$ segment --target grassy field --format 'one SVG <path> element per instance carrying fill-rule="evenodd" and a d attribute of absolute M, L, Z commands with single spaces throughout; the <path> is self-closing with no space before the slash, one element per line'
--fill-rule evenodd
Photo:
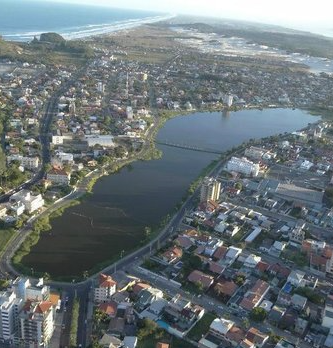
<path fill-rule="evenodd" d="M 202 337 L 204 335 L 208 332 L 210 325 L 212 322 L 216 317 L 214 314 L 210 313 L 206 313 L 201 319 L 192 329 L 188 334 L 188 338 L 195 341 L 199 341 Z"/>
<path fill-rule="evenodd" d="M 15 230 L 11 228 L 7 228 L 5 229 L 1 229 L 0 232 L 0 253 L 4 250 L 6 246 L 10 239 L 14 236 L 15 232 Z"/>

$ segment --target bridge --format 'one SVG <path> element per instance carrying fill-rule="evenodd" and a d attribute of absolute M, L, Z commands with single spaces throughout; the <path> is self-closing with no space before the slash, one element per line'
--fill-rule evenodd
<path fill-rule="evenodd" d="M 223 151 L 219 151 L 215 149 L 212 149 L 194 146 L 185 144 L 177 143 L 170 142 L 166 140 L 155 140 L 155 143 L 158 144 L 176 148 L 179 148 L 193 151 L 209 153 L 216 154 L 220 155 L 223 154 Z"/>

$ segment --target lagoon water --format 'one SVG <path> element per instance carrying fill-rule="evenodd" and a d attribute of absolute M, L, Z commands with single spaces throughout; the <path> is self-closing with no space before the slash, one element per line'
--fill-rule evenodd
<path fill-rule="evenodd" d="M 122 250 L 128 251 L 137 246 L 143 238 L 145 226 L 156 226 L 164 216 L 171 212 L 186 192 L 189 185 L 212 160 L 217 158 L 217 155 L 165 146 L 158 146 L 163 152 L 162 159 L 136 162 L 112 175 L 101 178 L 94 187 L 92 195 L 82 204 L 70 208 L 60 217 L 52 220 L 52 230 L 41 235 L 39 242 L 23 260 L 24 264 L 36 271 L 47 272 L 54 276 L 66 276 L 79 275 L 102 262 L 119 256 Z M 301 110 L 279 109 L 268 109 L 263 111 L 255 110 L 246 110 L 224 114 L 216 112 L 212 113 L 196 113 L 186 116 L 180 116 L 168 121 L 158 133 L 158 140 L 224 151 L 252 138 L 258 138 L 297 130 L 320 119 Z"/>

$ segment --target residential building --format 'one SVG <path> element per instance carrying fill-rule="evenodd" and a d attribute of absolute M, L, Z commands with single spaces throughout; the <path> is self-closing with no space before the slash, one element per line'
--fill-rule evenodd
<path fill-rule="evenodd" d="M 257 348 L 260 348 L 268 341 L 269 337 L 270 336 L 266 334 L 253 327 L 251 327 L 248 331 L 246 335 L 246 339 L 255 344 L 253 345 Z"/>
<path fill-rule="evenodd" d="M 36 346 L 41 347 L 47 347 L 50 340 L 52 336 L 54 329 L 54 310 L 51 301 L 37 301 L 27 300 L 23 308 L 20 312 L 18 316 L 19 320 L 19 331 L 18 336 L 20 341 L 27 342 Z"/>
<path fill-rule="evenodd" d="M 126 109 L 126 115 L 127 119 L 132 120 L 134 115 L 133 110 L 131 106 L 127 106 Z"/>
<path fill-rule="evenodd" d="M 112 278 L 113 277 L 104 274 L 100 274 L 99 277 L 99 282 L 98 286 L 94 289 L 94 298 L 95 302 L 105 302 L 111 299 L 111 296 L 116 292 L 116 288 L 117 284 Z"/>
<path fill-rule="evenodd" d="M 10 196 L 9 201 L 12 204 L 16 204 L 21 203 L 24 205 L 25 211 L 29 213 L 29 214 L 41 208 L 44 204 L 44 200 L 41 195 L 41 194 L 36 195 L 36 196 L 32 195 L 30 191 L 26 190 L 22 190 Z"/>
<path fill-rule="evenodd" d="M 332 332 L 333 330 L 333 297 L 332 295 L 328 295 L 326 301 L 323 316 L 322 322 L 322 326 L 329 328 Z"/>
<path fill-rule="evenodd" d="M 49 180 L 54 184 L 69 185 L 71 176 L 69 172 L 68 174 L 65 170 L 62 169 L 54 168 L 47 173 L 47 180 Z"/>
<path fill-rule="evenodd" d="M 252 146 L 248 148 L 247 147 L 244 153 L 245 156 L 252 159 L 256 160 L 260 160 L 264 154 L 266 152 L 261 148 L 259 148 L 257 147 Z"/>
<path fill-rule="evenodd" d="M 187 279 L 192 283 L 197 284 L 201 284 L 204 289 L 208 289 L 213 283 L 215 278 L 202 272 L 197 270 L 195 270 L 191 272 Z"/>
<path fill-rule="evenodd" d="M 37 157 L 28 157 L 20 155 L 10 155 L 8 156 L 7 157 L 7 162 L 10 163 L 14 161 L 18 161 L 22 167 L 23 166 L 25 169 L 34 170 L 32 169 L 37 169 L 39 165 L 39 158 Z"/>
<path fill-rule="evenodd" d="M 244 297 L 240 303 L 239 306 L 243 309 L 247 311 L 251 311 L 254 308 L 258 306 L 264 298 L 264 297 L 268 292 L 270 287 L 268 283 L 260 279 L 256 281 L 256 282 L 251 289 L 247 291 Z"/>
<path fill-rule="evenodd" d="M 219 338 L 225 338 L 229 330 L 234 326 L 234 322 L 230 320 L 222 318 L 217 318 L 215 319 L 214 319 L 210 326 L 210 327 L 209 331 L 215 336 Z"/>
<path fill-rule="evenodd" d="M 22 300 L 16 297 L 15 293 L 11 291 L 0 292 L 0 338 L 6 341 L 12 340 L 16 329 L 17 329 L 17 320 L 16 322 L 18 312 L 22 305 Z"/>
<path fill-rule="evenodd" d="M 226 169 L 230 172 L 235 172 L 246 175 L 247 176 L 257 176 L 259 173 L 259 168 L 260 170 L 259 164 L 253 162 L 245 158 L 242 158 L 232 157 L 227 163 Z"/>
<path fill-rule="evenodd" d="M 50 287 L 44 284 L 43 277 L 36 280 L 28 278 L 21 278 L 19 277 L 12 282 L 11 288 L 15 293 L 17 297 L 22 299 L 25 301 L 29 300 L 42 301 L 48 301 L 50 298 Z"/>
<path fill-rule="evenodd" d="M 94 147 L 95 145 L 99 145 L 105 147 L 114 147 L 113 135 L 86 135 L 85 137 L 85 141 L 87 142 L 89 147 Z"/>
<path fill-rule="evenodd" d="M 172 247 L 171 247 L 167 250 L 161 255 L 161 259 L 165 262 L 169 264 L 173 264 L 180 260 L 181 256 L 182 258 L 183 253 L 181 248 L 174 246 Z"/>
<path fill-rule="evenodd" d="M 220 196 L 221 187 L 221 183 L 217 180 L 215 178 L 205 177 L 202 184 L 201 188 L 200 197 L 200 202 L 202 202 L 206 203 L 209 201 L 218 201 L 218 200 Z"/>
<path fill-rule="evenodd" d="M 166 328 L 168 332 L 179 337 L 184 337 L 189 330 L 195 325 L 197 321 L 201 319 L 205 312 L 204 308 L 198 305 L 193 304 L 179 295 L 176 295 L 170 300 L 168 304 L 164 307 L 162 317 L 164 321 L 168 324 L 167 328 Z"/>

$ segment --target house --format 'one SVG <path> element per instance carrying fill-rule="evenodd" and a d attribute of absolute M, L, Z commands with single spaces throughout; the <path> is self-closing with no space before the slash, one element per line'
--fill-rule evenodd
<path fill-rule="evenodd" d="M 242 249 L 232 246 L 230 246 L 225 256 L 225 260 L 226 264 L 231 265 L 238 257 L 241 254 L 242 250 Z"/>
<path fill-rule="evenodd" d="M 139 296 L 135 305 L 135 309 L 137 313 L 141 312 L 148 307 L 155 301 L 159 299 L 163 298 L 163 293 L 161 290 L 154 288 L 148 288 L 140 291 Z"/>
<path fill-rule="evenodd" d="M 168 305 L 164 307 L 162 317 L 164 321 L 167 325 L 166 329 L 169 333 L 174 335 L 178 337 L 184 337 L 191 328 L 201 319 L 205 312 L 204 308 L 198 305 L 193 304 L 179 295 L 175 295 L 168 304 Z M 165 328 L 165 325 L 162 326 Z"/>
<path fill-rule="evenodd" d="M 295 287 L 304 287 L 305 285 L 305 281 L 304 276 L 305 278 L 305 272 L 297 270 L 292 270 L 290 274 L 287 279 L 287 283 L 288 282 Z"/>
<path fill-rule="evenodd" d="M 254 343 L 245 338 L 238 346 L 238 348 L 255 348 L 255 347 Z"/>
<path fill-rule="evenodd" d="M 156 348 L 168 348 L 171 346 L 167 343 L 163 343 L 159 342 L 156 344 Z"/>
<path fill-rule="evenodd" d="M 163 261 L 169 264 L 173 264 L 179 261 L 181 258 L 183 254 L 182 249 L 178 247 L 174 246 L 172 247 L 171 247 L 162 254 L 161 257 Z"/>
<path fill-rule="evenodd" d="M 260 279 L 256 281 L 256 282 L 251 289 L 247 291 L 244 297 L 240 303 L 239 306 L 243 309 L 247 311 L 251 311 L 254 308 L 258 306 L 268 292 L 270 287 L 268 283 Z"/>
<path fill-rule="evenodd" d="M 285 248 L 287 244 L 288 243 L 277 241 L 275 241 L 273 245 L 271 247 L 269 251 L 271 253 L 274 255 L 279 256 L 281 253 Z"/>
<path fill-rule="evenodd" d="M 234 322 L 230 320 L 222 318 L 218 318 L 214 319 L 210 326 L 209 332 L 216 337 L 221 338 L 225 338 L 229 330 L 234 326 Z"/>
<path fill-rule="evenodd" d="M 218 246 L 214 253 L 212 257 L 215 261 L 220 261 L 218 260 L 224 259 L 225 255 L 226 256 L 228 249 L 228 248 L 224 246 L 220 246 L 219 248 Z"/>
<path fill-rule="evenodd" d="M 100 311 L 108 315 L 108 317 L 112 318 L 116 317 L 118 305 L 116 302 L 112 301 L 108 302 L 105 302 L 100 304 L 98 307 Z"/>
<path fill-rule="evenodd" d="M 293 294 L 291 297 L 291 304 L 295 310 L 296 309 L 298 311 L 302 311 L 305 307 L 307 303 L 307 298 L 303 296 L 297 294 Z"/>
<path fill-rule="evenodd" d="M 62 169 L 54 168 L 47 173 L 47 180 L 49 180 L 54 184 L 69 185 L 71 176 L 69 172 L 68 174 L 65 170 Z"/>
<path fill-rule="evenodd" d="M 123 348 L 135 348 L 137 345 L 138 340 L 136 336 L 125 336 L 123 340 Z"/>
<path fill-rule="evenodd" d="M 269 335 L 263 333 L 257 329 L 253 327 L 251 327 L 246 334 L 245 338 L 251 342 L 253 343 L 255 348 L 261 348 L 268 340 L 269 339 Z"/>
<path fill-rule="evenodd" d="M 214 287 L 214 291 L 217 296 L 222 299 L 222 302 L 227 303 L 231 297 L 235 294 L 238 289 L 238 287 L 231 279 L 230 281 L 222 278 L 218 280 L 218 281 Z"/>
<path fill-rule="evenodd" d="M 218 263 L 213 261 L 209 261 L 209 271 L 211 272 L 219 275 L 222 274 L 225 268 L 225 267 L 222 266 Z"/>
<path fill-rule="evenodd" d="M 226 335 L 227 340 L 234 346 L 236 346 L 240 344 L 243 340 L 245 336 L 245 331 L 241 328 L 235 325 L 230 328 Z"/>
<path fill-rule="evenodd" d="M 205 254 L 206 255 L 211 257 L 215 252 L 217 248 L 222 246 L 224 242 L 216 238 L 212 238 L 206 243 L 204 252 Z"/>
<path fill-rule="evenodd" d="M 100 274 L 99 277 L 99 282 L 98 286 L 94 289 L 94 298 L 95 302 L 105 302 L 111 299 L 111 296 L 116 292 L 116 288 L 117 284 L 112 278 L 113 277 L 104 274 Z"/>
<path fill-rule="evenodd" d="M 200 271 L 196 270 L 195 270 L 191 272 L 187 279 L 192 283 L 194 284 L 198 284 L 198 283 L 202 284 L 202 285 L 204 289 L 208 289 L 213 283 L 214 281 L 214 277 L 208 275 Z"/>
<path fill-rule="evenodd" d="M 270 312 L 268 316 L 268 320 L 274 325 L 278 325 L 281 320 L 281 319 L 285 313 L 286 309 L 282 307 L 275 305 Z"/>
<path fill-rule="evenodd" d="M 259 262 L 261 261 L 261 257 L 253 254 L 251 254 L 245 259 L 244 266 L 248 268 L 254 269 Z"/>
<path fill-rule="evenodd" d="M 101 339 L 99 341 L 99 345 L 104 348 L 118 348 L 122 347 L 122 341 L 118 338 L 108 333 L 105 333 Z"/>
<path fill-rule="evenodd" d="M 152 287 L 148 284 L 142 282 L 138 282 L 133 286 L 132 291 L 135 296 L 137 296 L 140 292 L 140 291 L 144 289 L 148 289 Z"/>
<path fill-rule="evenodd" d="M 194 243 L 189 237 L 185 236 L 180 236 L 175 240 L 175 244 L 182 248 L 182 249 L 187 250 L 193 246 L 194 244 Z"/>

